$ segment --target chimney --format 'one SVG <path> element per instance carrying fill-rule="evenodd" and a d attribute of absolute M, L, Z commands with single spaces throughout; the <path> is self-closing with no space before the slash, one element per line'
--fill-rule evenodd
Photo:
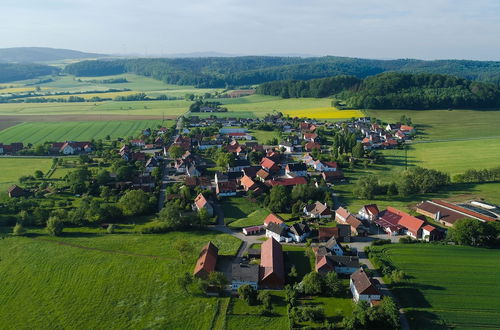
<path fill-rule="evenodd" d="M 438 221 L 440 220 L 441 216 L 440 215 L 440 211 L 437 211 L 436 215 L 435 213 L 435 220 Z"/>

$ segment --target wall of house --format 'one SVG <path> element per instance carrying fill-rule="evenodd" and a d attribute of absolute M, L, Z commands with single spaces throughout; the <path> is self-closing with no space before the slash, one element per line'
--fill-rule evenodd
<path fill-rule="evenodd" d="M 258 284 L 257 282 L 243 281 L 237 281 L 233 280 L 231 284 L 232 290 L 236 291 L 241 286 L 247 284 L 251 286 L 256 290 L 258 289 Z"/>

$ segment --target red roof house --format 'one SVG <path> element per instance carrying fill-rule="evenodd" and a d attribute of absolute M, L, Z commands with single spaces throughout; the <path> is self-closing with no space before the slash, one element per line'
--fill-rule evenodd
<path fill-rule="evenodd" d="M 264 220 L 264 226 L 270 225 L 268 224 L 272 222 L 275 223 L 279 225 L 284 224 L 284 222 L 282 218 L 277 215 L 273 213 L 270 213 Z"/>
<path fill-rule="evenodd" d="M 211 242 L 203 247 L 201 251 L 197 262 L 195 268 L 193 275 L 197 277 L 203 278 L 207 278 L 210 272 L 215 271 L 215 267 L 217 262 L 218 252 L 218 248 Z"/>
<path fill-rule="evenodd" d="M 260 279 L 260 287 L 267 289 L 283 289 L 285 282 L 285 271 L 283 254 L 281 244 L 271 237 L 261 245 Z"/>

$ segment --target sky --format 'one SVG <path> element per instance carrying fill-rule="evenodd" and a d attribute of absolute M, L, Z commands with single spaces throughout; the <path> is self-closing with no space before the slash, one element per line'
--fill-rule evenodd
<path fill-rule="evenodd" d="M 299 54 L 310 55 L 328 55 L 384 59 L 400 58 L 500 60 L 500 0 L 254 0 L 20 0 L 0 0 L 0 48 L 28 46 L 63 48 L 110 54 L 132 54 L 149 56 L 209 51 L 239 55 Z"/>

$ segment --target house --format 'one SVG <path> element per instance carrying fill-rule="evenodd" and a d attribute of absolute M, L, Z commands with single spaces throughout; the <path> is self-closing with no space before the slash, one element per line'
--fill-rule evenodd
<path fill-rule="evenodd" d="M 264 226 L 253 226 L 251 227 L 247 227 L 242 229 L 243 234 L 247 236 L 250 235 L 260 234 L 264 228 Z"/>
<path fill-rule="evenodd" d="M 236 159 L 233 165 L 228 165 L 228 171 L 231 172 L 240 172 L 245 168 L 247 168 L 251 166 L 249 161 L 245 159 Z"/>
<path fill-rule="evenodd" d="M 338 222 L 343 223 L 345 224 L 350 214 L 347 210 L 342 207 L 339 207 L 335 212 L 335 220 Z"/>
<path fill-rule="evenodd" d="M 262 169 L 261 168 L 260 166 L 250 166 L 242 169 L 243 174 L 251 178 L 252 179 L 256 178 L 257 174 L 258 171 Z"/>
<path fill-rule="evenodd" d="M 215 271 L 215 267 L 217 262 L 218 254 L 218 248 L 211 242 L 203 247 L 199 255 L 199 257 L 194 270 L 193 275 L 197 277 L 206 279 L 211 272 Z"/>
<path fill-rule="evenodd" d="M 75 154 L 76 150 L 67 142 L 61 146 L 61 147 L 59 151 L 61 153 L 64 155 L 71 155 Z"/>
<path fill-rule="evenodd" d="M 260 266 L 256 264 L 238 263 L 232 263 L 231 288 L 233 291 L 237 291 L 239 287 L 246 284 L 252 286 L 256 290 L 258 289 L 259 275 Z"/>
<path fill-rule="evenodd" d="M 313 142 L 317 142 L 318 136 L 316 133 L 304 133 L 303 135 L 303 139 L 307 141 Z"/>
<path fill-rule="evenodd" d="M 314 169 L 318 171 L 323 172 L 337 171 L 338 167 L 338 164 L 335 162 L 328 162 L 324 161 L 316 160 L 313 164 Z"/>
<path fill-rule="evenodd" d="M 230 196 L 236 196 L 237 194 L 237 185 L 235 181 L 229 181 L 225 182 L 221 182 L 217 183 L 216 188 L 216 192 L 217 196 L 225 197 Z"/>
<path fill-rule="evenodd" d="M 154 168 L 158 167 L 159 165 L 157 160 L 155 160 L 157 159 L 153 157 L 149 159 L 148 160 L 145 165 L 145 171 L 148 172 L 152 172 Z"/>
<path fill-rule="evenodd" d="M 374 281 L 366 274 L 362 267 L 360 268 L 350 276 L 350 288 L 355 302 L 361 301 L 365 301 L 369 302 L 381 300 L 381 294 L 376 286 Z"/>
<path fill-rule="evenodd" d="M 234 133 L 230 133 L 226 134 L 231 138 L 233 139 L 246 140 L 252 140 L 252 136 L 251 135 L 247 133 L 242 133 L 236 132 Z"/>
<path fill-rule="evenodd" d="M 351 240 L 351 226 L 347 224 L 337 224 L 337 226 L 339 233 L 338 240 L 341 242 L 350 242 Z"/>
<path fill-rule="evenodd" d="M 292 186 L 302 184 L 307 184 L 307 182 L 306 178 L 302 177 L 296 177 L 294 178 L 281 178 L 269 180 L 265 181 L 265 184 L 271 187 L 278 186 L 276 185 L 287 186 Z"/>
<path fill-rule="evenodd" d="M 402 216 L 398 223 L 398 224 L 404 228 L 404 232 L 409 236 L 417 239 L 422 238 L 422 227 L 423 227 L 425 223 L 426 222 L 422 220 L 412 216 L 403 212 L 401 212 Z"/>
<path fill-rule="evenodd" d="M 195 199 L 194 201 L 194 205 L 196 209 L 198 212 L 202 209 L 206 209 L 206 210 L 209 215 L 209 216 L 213 216 L 214 212 L 213 206 L 212 206 L 210 202 L 208 202 L 204 195 L 200 193 Z"/>
<path fill-rule="evenodd" d="M 303 209 L 304 214 L 309 217 L 312 218 L 331 218 L 333 213 L 330 208 L 325 204 L 327 203 L 324 204 L 318 201 L 314 202 L 316 203 L 306 205 Z"/>
<path fill-rule="evenodd" d="M 270 173 L 273 173 L 279 171 L 279 165 L 273 160 L 267 157 L 265 157 L 261 160 L 260 164 L 261 168 Z"/>
<path fill-rule="evenodd" d="M 141 148 L 145 146 L 145 141 L 140 139 L 134 139 L 136 140 L 131 140 L 130 143 L 132 146 L 138 147 L 142 147 Z"/>
<path fill-rule="evenodd" d="M 495 221 L 495 219 L 488 216 L 487 215 L 472 211 L 472 210 L 440 200 L 430 200 L 419 203 L 416 207 L 416 211 L 421 214 L 425 216 L 429 217 L 442 224 L 448 227 L 453 226 L 458 220 L 466 218 L 479 220 L 480 221 Z"/>
<path fill-rule="evenodd" d="M 277 215 L 273 213 L 270 213 L 264 220 L 263 224 L 266 228 L 270 223 L 274 223 L 282 226 L 286 226 L 284 220 L 280 217 Z"/>
<path fill-rule="evenodd" d="M 375 221 L 378 217 L 380 212 L 376 204 L 370 204 L 368 205 L 364 205 L 358 212 L 358 217 L 363 220 L 371 221 L 371 222 Z"/>
<path fill-rule="evenodd" d="M 321 144 L 314 142 L 307 142 L 304 146 L 305 151 L 309 151 L 308 152 L 315 150 L 321 150 Z"/>
<path fill-rule="evenodd" d="M 270 238 L 261 245 L 260 279 L 259 284 L 260 287 L 266 289 L 283 289 L 285 282 L 285 270 L 283 253 L 281 245 L 278 241 L 273 238 Z"/>
<path fill-rule="evenodd" d="M 295 242 L 299 243 L 304 241 L 311 234 L 311 230 L 309 227 L 306 223 L 294 223 L 289 229 L 289 235 Z"/>
<path fill-rule="evenodd" d="M 349 225 L 351 230 L 351 234 L 355 236 L 360 235 L 364 235 L 367 233 L 367 229 L 364 226 L 362 222 L 351 214 L 345 209 L 341 207 L 339 207 L 336 211 L 336 221 L 342 224 L 346 224 Z"/>
<path fill-rule="evenodd" d="M 240 183 L 243 187 L 245 191 L 254 190 L 258 187 L 257 183 L 251 178 L 248 176 L 245 175 L 241 178 Z"/>
<path fill-rule="evenodd" d="M 280 225 L 274 222 L 270 222 L 265 228 L 266 228 L 266 234 L 265 232 L 266 237 L 268 237 L 273 238 L 279 242 L 283 241 L 288 242 L 292 240 L 292 239 L 288 237 L 288 230 L 286 225 Z"/>
<path fill-rule="evenodd" d="M 292 153 L 294 150 L 293 144 L 289 142 L 283 142 L 278 145 L 278 147 L 283 150 L 284 150 L 285 153 Z"/>
<path fill-rule="evenodd" d="M 441 238 L 441 234 L 440 233 L 434 226 L 430 225 L 426 225 L 422 227 L 422 239 L 428 241 L 433 241 L 437 240 Z"/>
<path fill-rule="evenodd" d="M 186 174 L 190 177 L 197 177 L 201 176 L 201 172 L 194 164 L 190 164 L 186 169 Z"/>
<path fill-rule="evenodd" d="M 260 169 L 256 174 L 256 179 L 257 177 L 260 181 L 264 182 L 270 178 L 271 174 L 263 169 Z"/>
<path fill-rule="evenodd" d="M 289 178 L 298 177 L 304 177 L 308 175 L 307 170 L 307 166 L 303 163 L 290 163 L 286 165 L 285 169 L 285 173 Z"/>
<path fill-rule="evenodd" d="M 339 228 L 337 227 L 320 227 L 318 230 L 318 241 L 320 242 L 324 242 L 328 241 L 331 237 L 338 238 L 339 236 Z"/>
<path fill-rule="evenodd" d="M 404 228 L 398 223 L 401 218 L 399 214 L 391 212 L 388 207 L 388 209 L 379 214 L 379 218 L 374 221 L 376 225 L 384 230 L 388 234 L 392 236 L 398 235 Z"/>
<path fill-rule="evenodd" d="M 316 262 L 315 269 L 317 272 L 322 273 L 332 272 L 333 271 L 339 274 L 350 275 L 356 272 L 360 267 L 359 258 L 356 256 L 349 256 L 329 255 L 318 257 Z"/>
<path fill-rule="evenodd" d="M 22 197 L 27 195 L 27 191 L 19 186 L 14 184 L 8 188 L 7 192 L 10 198 Z"/>
<path fill-rule="evenodd" d="M 328 183 L 333 183 L 337 181 L 342 180 L 344 179 L 344 175 L 342 170 L 338 169 L 335 171 L 327 171 L 321 172 L 321 175 L 324 181 Z"/>
<path fill-rule="evenodd" d="M 333 236 L 326 242 L 325 246 L 329 251 L 336 255 L 340 256 L 344 255 L 344 251 L 342 247 L 335 237 Z"/>

